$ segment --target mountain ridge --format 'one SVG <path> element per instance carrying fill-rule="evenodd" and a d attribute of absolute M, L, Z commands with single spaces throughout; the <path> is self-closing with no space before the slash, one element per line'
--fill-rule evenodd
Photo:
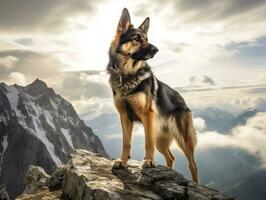
<path fill-rule="evenodd" d="M 67 159 L 67 155 L 77 148 L 82 148 L 108 156 L 100 140 L 92 131 L 92 129 L 86 126 L 83 120 L 81 120 L 72 105 L 62 97 L 55 93 L 53 89 L 48 87 L 44 81 L 37 79 L 26 87 L 15 85 L 7 85 L 3 83 L 0 84 L 0 168 L 1 166 L 0 183 L 5 183 L 8 192 L 12 198 L 21 193 L 23 189 L 23 180 L 27 169 L 30 164 L 39 165 L 43 167 L 49 174 Z"/>

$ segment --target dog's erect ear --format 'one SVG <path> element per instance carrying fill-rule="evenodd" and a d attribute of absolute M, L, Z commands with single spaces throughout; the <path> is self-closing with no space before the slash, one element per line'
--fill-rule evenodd
<path fill-rule="evenodd" d="M 127 31 L 131 24 L 130 16 L 129 12 L 127 8 L 124 8 L 122 12 L 122 14 L 120 18 L 119 25 L 118 23 L 117 31 L 120 32 L 124 33 L 127 32 Z"/>
<path fill-rule="evenodd" d="M 139 27 L 141 29 L 147 34 L 149 28 L 150 20 L 148 16 Z"/>

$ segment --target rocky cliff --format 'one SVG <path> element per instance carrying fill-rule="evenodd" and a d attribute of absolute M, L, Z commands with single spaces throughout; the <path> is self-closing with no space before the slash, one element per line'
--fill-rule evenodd
<path fill-rule="evenodd" d="M 29 170 L 28 174 L 26 178 L 27 186 L 24 194 L 16 199 L 21 200 L 48 199 L 95 200 L 102 200 L 107 199 L 112 200 L 125 199 L 130 200 L 143 199 L 161 200 L 165 199 L 204 200 L 225 200 L 234 199 L 217 191 L 195 183 L 186 179 L 180 174 L 163 166 L 158 166 L 155 168 L 148 168 L 142 169 L 140 162 L 130 160 L 128 168 L 116 170 L 112 170 L 112 165 L 113 161 L 94 153 L 84 150 L 77 150 L 69 156 L 70 158 L 65 165 L 61 165 L 50 177 L 40 168 L 32 166 Z"/>
<path fill-rule="evenodd" d="M 87 127 L 84 123 L 78 116 L 72 105 L 59 95 L 55 93 L 53 89 L 47 87 L 46 83 L 38 79 L 25 87 L 14 85 L 9 86 L 2 83 L 0 85 L 0 184 L 5 184 L 8 192 L 12 198 L 19 194 L 21 194 L 24 188 L 24 178 L 27 170 L 31 164 L 43 167 L 48 173 L 52 173 L 58 166 L 66 161 L 67 155 L 77 148 L 81 148 L 96 152 L 106 156 L 107 155 L 101 142 L 97 136 L 93 134 L 91 128 Z"/>

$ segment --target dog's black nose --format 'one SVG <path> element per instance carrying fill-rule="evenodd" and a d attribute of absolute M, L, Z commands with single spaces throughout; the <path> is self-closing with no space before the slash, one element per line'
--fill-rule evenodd
<path fill-rule="evenodd" d="M 152 54 L 156 54 L 159 50 L 157 47 L 153 46 L 152 46 L 151 50 Z"/>

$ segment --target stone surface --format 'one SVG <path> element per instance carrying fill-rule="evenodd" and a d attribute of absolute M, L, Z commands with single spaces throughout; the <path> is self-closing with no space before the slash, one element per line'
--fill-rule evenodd
<path fill-rule="evenodd" d="M 143 200 L 200 200 L 232 200 L 233 198 L 227 196 L 217 191 L 185 179 L 183 175 L 164 166 L 158 166 L 155 168 L 147 168 L 143 169 L 140 162 L 131 160 L 127 168 L 112 170 L 112 165 L 114 161 L 97 154 L 84 150 L 79 149 L 72 153 L 66 164 L 59 167 L 52 175 L 44 188 L 37 191 L 35 195 L 20 196 L 18 200 L 25 199 L 29 200 L 42 199 L 91 200 L 119 200 L 121 199 L 134 200 L 138 199 Z"/>

